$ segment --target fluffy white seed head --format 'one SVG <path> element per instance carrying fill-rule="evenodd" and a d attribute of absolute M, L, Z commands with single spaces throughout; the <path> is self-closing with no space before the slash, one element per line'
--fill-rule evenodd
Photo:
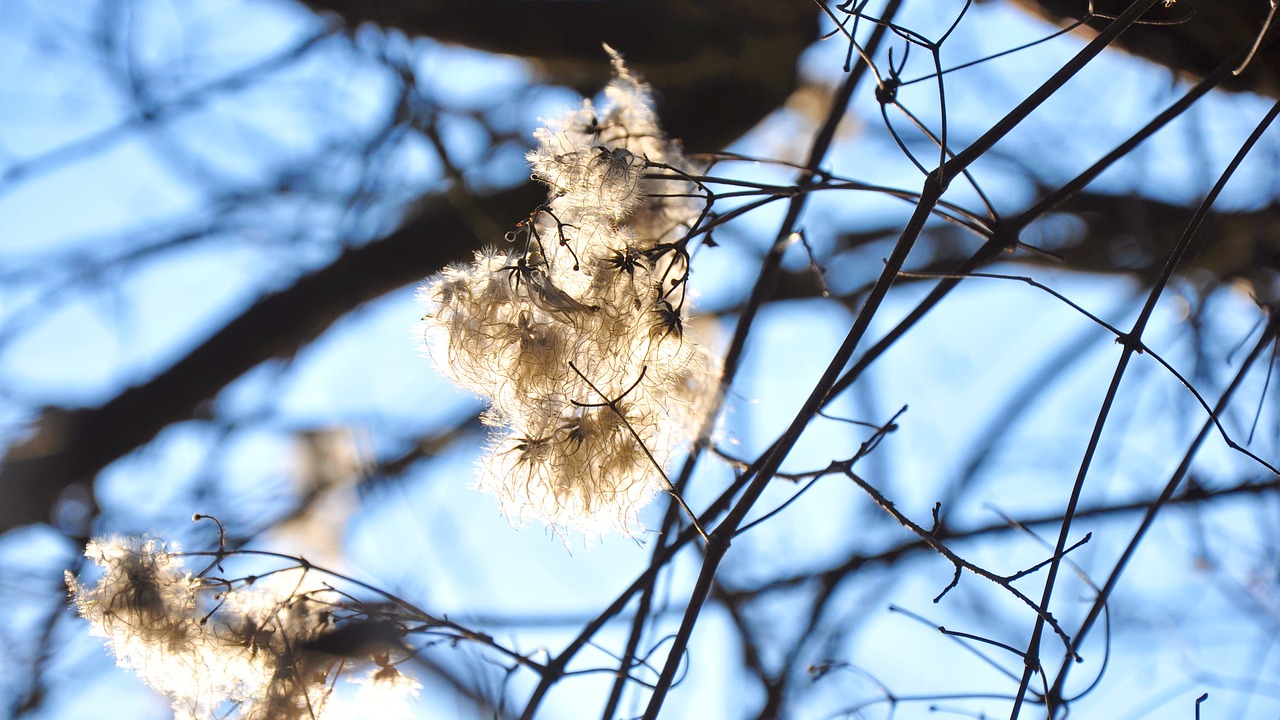
<path fill-rule="evenodd" d="M 208 583 L 192 576 L 174 546 L 154 538 L 108 537 L 91 540 L 85 554 L 102 568 L 101 579 L 89 586 L 68 573 L 67 581 L 75 607 L 107 645 L 121 666 L 133 670 L 146 684 L 168 697 L 178 718 L 236 717 L 245 720 L 279 720 L 337 717 L 329 702 L 334 688 L 329 675 L 343 664 L 309 645 L 333 627 L 332 613 L 344 598 L 326 586 L 310 581 L 304 570 L 278 572 L 254 581 Z"/>
<path fill-rule="evenodd" d="M 103 637 L 120 666 L 131 669 L 149 686 L 169 696 L 179 717 L 208 717 L 226 703 L 245 700 L 267 683 L 270 673 L 266 656 L 256 656 L 240 643 L 230 642 L 201 618 L 196 601 L 201 584 L 185 568 L 175 546 L 153 538 L 130 538 L 113 536 L 91 540 L 84 554 L 103 568 L 102 578 L 93 586 L 84 585 L 68 573 L 67 580 L 77 611 L 91 623 L 93 633 Z"/>
<path fill-rule="evenodd" d="M 684 296 L 689 267 L 683 240 L 702 212 L 689 161 L 658 125 L 649 87 L 628 70 L 619 55 L 610 49 L 615 71 L 599 108 L 589 100 L 536 132 L 537 147 L 528 154 L 534 178 L 549 186 L 549 199 L 508 235 L 509 252 L 484 251 L 470 265 L 450 267 L 426 282 L 418 296 L 427 311 L 416 333 L 444 375 L 491 402 L 485 419 L 495 430 L 480 469 L 478 487 L 497 496 L 504 513 L 515 522 L 537 519 L 563 531 L 634 533 L 637 511 L 668 486 L 664 474 L 669 457 L 692 438 L 713 406 L 720 365 L 685 332 Z"/>

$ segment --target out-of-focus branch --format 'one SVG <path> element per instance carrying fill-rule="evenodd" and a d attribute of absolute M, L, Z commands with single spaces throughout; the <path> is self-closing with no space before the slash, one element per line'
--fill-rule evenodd
<path fill-rule="evenodd" d="M 312 10 L 334 13 L 351 26 L 368 23 L 491 52 L 526 57 L 534 62 L 550 82 L 569 85 L 585 93 L 594 93 L 607 81 L 608 65 L 600 43 L 613 45 L 659 91 L 663 124 L 672 137 L 682 138 L 691 149 L 718 149 L 754 126 L 761 118 L 780 107 L 796 86 L 796 59 L 818 37 L 818 9 L 813 3 L 766 0 L 613 0 L 609 2 L 584 2 L 580 0 L 499 0 L 487 2 L 372 0 L 303 0 Z"/>
<path fill-rule="evenodd" d="M 164 426 L 199 415 L 200 405 L 249 369 L 268 359 L 290 355 L 352 309 L 391 290 L 414 282 L 450 263 L 468 258 L 472 250 L 495 239 L 482 231 L 486 218 L 476 218 L 443 196 L 424 204 L 416 216 L 390 235 L 361 247 L 349 249 L 329 265 L 301 278 L 288 288 L 266 295 L 174 364 L 142 384 L 130 388 L 101 406 L 71 410 L 47 410 L 34 426 L 32 436 L 10 449 L 0 466 L 0 493 L 7 499 L 0 507 L 0 533 L 24 524 L 46 521 L 61 492 L 74 483 L 91 480 L 103 467 L 153 438 Z M 531 183 L 484 198 L 483 204 L 489 225 L 510 226 L 546 193 Z"/>
<path fill-rule="evenodd" d="M 1007 259 L 1097 274 L 1132 274 L 1147 285 L 1157 277 L 1164 258 L 1194 215 L 1190 208 L 1144 197 L 1082 192 L 1060 207 L 1054 218 L 1031 227 L 1032 233 L 1024 233 L 1023 240 L 1059 255 L 1061 260 L 1034 252 L 1020 252 Z M 1280 282 L 1280 203 L 1240 212 L 1212 211 L 1204 224 L 1210 228 L 1201 248 L 1188 265 L 1179 268 L 1178 273 L 1207 272 L 1215 282 L 1245 281 L 1262 302 L 1274 301 Z M 963 232 L 949 226 L 939 226 L 923 234 L 931 249 L 929 265 L 911 269 L 927 272 L 947 272 L 972 254 Z M 897 234 L 898 226 L 889 225 L 839 237 L 841 251 L 872 243 L 889 241 Z M 804 273 L 793 273 L 780 297 L 813 296 L 817 291 L 816 281 Z"/>
<path fill-rule="evenodd" d="M 1118 43 L 1119 47 L 1148 60 L 1168 67 L 1180 76 L 1201 77 L 1208 74 L 1225 59 L 1238 52 L 1248 51 L 1262 35 L 1262 43 L 1253 59 L 1242 72 L 1226 81 L 1222 87 L 1234 90 L 1245 90 L 1273 96 L 1280 94 L 1280 46 L 1272 42 L 1280 28 L 1265 28 L 1270 4 L 1265 0 L 1254 2 L 1211 0 L 1178 0 L 1159 4 L 1145 14 L 1143 23 L 1128 29 Z M 1089 4 L 1086 0 L 1013 0 L 1015 4 L 1062 25 L 1085 17 Z M 1087 26 L 1093 30 L 1100 30 L 1129 5 L 1130 0 L 1093 0 L 1095 17 Z"/>
<path fill-rule="evenodd" d="M 1159 272 L 1164 258 L 1192 219 L 1194 209 L 1146 198 L 1083 193 L 1060 208 L 1083 221 L 1084 226 L 1076 244 L 1054 250 L 1064 257 L 1066 266 L 1080 271 L 1101 273 L 1132 272 L 1151 283 Z M 1210 272 L 1218 281 L 1241 280 L 1249 282 L 1260 295 L 1276 291 L 1267 289 L 1280 275 L 1280 205 L 1273 204 L 1263 208 L 1241 212 L 1212 212 L 1206 220 L 1207 236 L 1189 265 L 1177 269 L 1183 273 L 1193 269 Z"/>

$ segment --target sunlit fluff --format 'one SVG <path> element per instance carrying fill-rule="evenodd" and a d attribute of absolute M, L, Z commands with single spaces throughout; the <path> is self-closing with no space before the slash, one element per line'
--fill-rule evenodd
<path fill-rule="evenodd" d="M 329 716 L 334 719 L 349 720 L 408 720 L 413 717 L 412 704 L 419 694 L 421 683 L 390 666 L 372 667 L 365 676 L 348 679 L 359 688 L 353 697 L 345 697 L 333 704 Z"/>
<path fill-rule="evenodd" d="M 280 572 L 255 581 L 207 583 L 191 575 L 174 546 L 154 538 L 108 537 L 91 540 L 85 555 L 103 568 L 103 575 L 94 586 L 83 584 L 68 572 L 67 580 L 77 612 L 91 623 L 93 634 L 103 637 L 120 665 L 134 671 L 148 685 L 168 697 L 178 718 L 240 717 L 249 720 L 289 720 L 293 718 L 330 718 L 346 716 L 332 699 L 332 678 L 348 661 L 308 649 L 308 644 L 333 627 L 333 611 L 340 596 L 323 586 L 305 587 L 303 571 Z M 387 693 L 390 699 L 407 697 L 402 691 Z"/>
<path fill-rule="evenodd" d="M 691 175 L 694 167 L 658 127 L 649 87 L 632 75 L 613 51 L 614 73 L 601 108 L 588 101 L 534 133 L 539 145 L 527 155 L 535 178 L 550 187 L 549 199 L 508 235 L 509 248 L 479 251 L 471 264 L 452 266 L 427 281 L 418 295 L 427 312 L 417 333 L 442 374 L 492 403 L 485 417 L 494 430 L 476 484 L 497 497 L 503 511 L 511 520 L 538 519 L 560 530 L 600 534 L 612 528 L 630 534 L 637 529 L 636 511 L 668 486 L 664 472 L 672 453 L 694 437 L 713 404 L 720 362 L 686 333 L 687 235 L 705 208 Z"/>

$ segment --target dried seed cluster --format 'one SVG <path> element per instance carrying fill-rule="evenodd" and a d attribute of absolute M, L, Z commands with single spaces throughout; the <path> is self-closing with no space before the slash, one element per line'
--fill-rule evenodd
<path fill-rule="evenodd" d="M 103 575 L 94 585 L 83 584 L 68 572 L 66 580 L 79 614 L 91 623 L 93 633 L 104 638 L 120 666 L 134 670 L 145 683 L 169 697 L 176 717 L 194 720 L 233 716 L 247 720 L 277 720 L 352 717 L 334 694 L 334 675 L 350 665 L 310 646 L 333 629 L 341 597 L 331 589 L 304 584 L 305 577 L 297 572 L 279 573 L 255 582 L 212 582 L 194 577 L 185 567 L 176 547 L 154 538 L 108 536 L 90 541 L 85 556 L 102 567 Z M 395 702 L 417 692 L 418 683 L 387 666 L 385 661 L 375 670 L 381 682 L 359 693 L 366 702 Z"/>
<path fill-rule="evenodd" d="M 478 480 L 478 487 L 497 496 L 505 514 L 514 521 L 536 518 L 560 530 L 600 534 L 611 528 L 634 533 L 637 510 L 668 485 L 663 471 L 674 450 L 693 438 L 711 407 L 719 374 L 719 361 L 686 333 L 687 236 L 706 206 L 680 148 L 662 133 L 653 111 L 650 91 L 611 50 L 615 72 L 600 109 L 589 100 L 536 133 L 539 146 L 528 154 L 534 178 L 549 186 L 549 198 L 507 235 L 508 249 L 479 251 L 471 264 L 449 267 L 423 285 L 419 297 L 428 310 L 418 331 L 437 367 L 457 384 L 490 400 L 486 420 L 494 429 Z"/>

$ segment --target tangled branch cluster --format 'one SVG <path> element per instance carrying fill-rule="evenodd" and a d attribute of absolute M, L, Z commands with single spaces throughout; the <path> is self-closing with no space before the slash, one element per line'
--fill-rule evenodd
<path fill-rule="evenodd" d="M 406 709 L 402 701 L 417 693 L 418 683 L 394 669 L 386 652 L 363 658 L 376 664 L 367 677 L 353 680 L 362 687 L 348 703 L 334 694 L 334 680 L 355 658 L 337 656 L 320 648 L 343 618 L 344 597 L 328 587 L 304 587 L 305 570 L 234 582 L 200 579 L 187 570 L 175 547 L 153 538 L 123 538 L 116 536 L 91 540 L 85 555 L 104 569 L 100 581 L 89 587 L 68 572 L 66 579 L 78 612 L 91 623 L 93 633 L 104 638 L 121 666 L 134 670 L 145 683 L 169 697 L 177 718 L 225 717 L 229 707 L 246 720 L 287 720 L 294 718 L 398 717 Z"/>
<path fill-rule="evenodd" d="M 631 534 L 636 526 L 636 511 L 669 484 L 663 471 L 674 450 L 694 437 L 712 406 L 719 373 L 719 361 L 685 333 L 689 233 L 703 215 L 706 203 L 678 146 L 666 138 L 656 122 L 649 87 L 632 75 L 612 50 L 615 77 L 605 89 L 606 107 L 596 108 L 590 100 L 536 133 L 540 145 L 528 155 L 534 178 L 549 186 L 549 198 L 506 236 L 512 249 L 479 251 L 470 265 L 452 266 L 427 281 L 419 296 L 427 310 L 420 332 L 437 368 L 459 385 L 488 399 L 492 406 L 485 417 L 494 430 L 480 473 L 479 488 L 496 495 L 511 520 L 538 519 L 560 530 L 598 534 L 613 528 Z"/>

